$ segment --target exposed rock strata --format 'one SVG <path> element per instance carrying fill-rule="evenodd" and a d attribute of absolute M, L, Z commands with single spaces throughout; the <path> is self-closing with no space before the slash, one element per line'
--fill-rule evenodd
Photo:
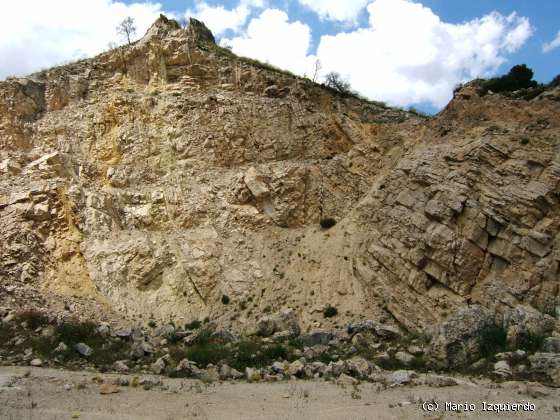
<path fill-rule="evenodd" d="M 429 332 L 431 327 L 466 304 L 477 303 L 500 317 L 522 304 L 548 314 L 558 311 L 560 271 L 560 169 L 559 102 L 551 91 L 531 101 L 506 100 L 496 95 L 482 97 L 468 84 L 438 116 L 428 119 L 351 97 L 341 97 L 309 81 L 255 66 L 217 47 L 202 23 L 193 21 L 186 30 L 162 16 L 138 43 L 107 52 L 97 57 L 22 78 L 0 82 L 0 223 L 0 297 L 14 305 L 50 305 L 57 309 L 57 296 L 73 296 L 78 313 L 90 308 L 112 309 L 128 316 L 185 322 L 206 317 L 243 329 L 264 312 L 293 307 L 305 329 L 359 318 L 394 319 L 410 330 Z M 338 223 L 328 231 L 320 228 L 319 219 L 332 216 Z M 338 317 L 326 320 L 322 313 L 327 304 L 338 308 Z"/>

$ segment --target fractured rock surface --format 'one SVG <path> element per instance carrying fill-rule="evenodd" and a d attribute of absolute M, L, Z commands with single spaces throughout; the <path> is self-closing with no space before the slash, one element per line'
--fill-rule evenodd
<path fill-rule="evenodd" d="M 475 303 L 499 316 L 522 305 L 550 314 L 559 307 L 560 209 L 560 103 L 551 91 L 531 101 L 507 100 L 496 95 L 482 97 L 468 84 L 440 114 L 428 119 L 352 97 L 341 97 L 310 81 L 256 66 L 216 46 L 210 32 L 196 20 L 185 29 L 162 16 L 138 43 L 103 53 L 97 57 L 22 78 L 0 82 L 0 223 L 0 295 L 16 306 L 57 306 L 58 296 L 74 299 L 75 312 L 95 316 L 109 310 L 127 316 L 186 322 L 207 317 L 240 329 L 265 313 L 292 307 L 305 329 L 360 318 L 384 320 L 391 317 L 412 331 L 426 331 L 465 305 Z M 339 317 L 326 320 L 322 314 L 327 304 L 337 308 Z M 334 218 L 337 224 L 326 231 L 318 223 L 324 217 Z"/>

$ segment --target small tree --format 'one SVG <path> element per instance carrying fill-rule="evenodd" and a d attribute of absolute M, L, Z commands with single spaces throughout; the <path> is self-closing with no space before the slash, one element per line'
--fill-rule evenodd
<path fill-rule="evenodd" d="M 122 20 L 116 28 L 117 33 L 121 36 L 126 39 L 129 45 L 131 44 L 131 36 L 134 36 L 136 33 L 136 29 L 134 19 L 129 16 Z"/>
<path fill-rule="evenodd" d="M 322 68 L 322 65 L 319 59 L 318 58 L 315 62 L 314 74 L 313 77 L 312 81 L 315 82 L 316 82 L 319 72 Z"/>
<path fill-rule="evenodd" d="M 509 73 L 509 77 L 514 81 L 517 82 L 519 86 L 527 87 L 531 87 L 532 83 L 532 79 L 534 74 L 532 69 L 528 68 L 524 63 L 520 65 L 516 65 L 512 67 Z"/>
<path fill-rule="evenodd" d="M 343 79 L 339 73 L 335 72 L 331 72 L 326 75 L 325 84 L 329 87 L 344 95 L 352 94 L 351 86 L 349 82 Z"/>
<path fill-rule="evenodd" d="M 509 73 L 503 76 L 487 80 L 483 85 L 486 93 L 489 90 L 496 92 L 510 92 L 518 90 L 538 87 L 538 83 L 532 79 L 533 77 L 533 71 L 524 64 L 512 67 Z"/>

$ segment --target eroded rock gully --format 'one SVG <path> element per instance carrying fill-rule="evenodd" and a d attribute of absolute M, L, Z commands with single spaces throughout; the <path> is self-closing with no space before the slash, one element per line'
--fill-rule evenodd
<path fill-rule="evenodd" d="M 306 329 L 364 318 L 396 321 L 411 331 L 425 332 L 461 307 L 477 303 L 499 315 L 523 303 L 551 315 L 559 308 L 560 214 L 560 105 L 557 92 L 547 92 L 531 101 L 509 100 L 497 95 L 478 96 L 475 82 L 464 87 L 443 111 L 432 119 L 337 94 L 306 80 L 251 63 L 216 46 L 209 31 L 195 21 L 186 30 L 162 16 L 139 42 L 83 61 L 0 83 L 0 141 L 1 149 L 0 214 L 0 296 L 2 305 L 15 308 L 40 307 L 101 319 L 112 316 L 183 323 L 207 317 L 227 327 L 242 329 L 264 313 L 292 307 Z M 335 218 L 337 225 L 325 231 L 318 222 L 325 217 Z M 337 308 L 338 316 L 325 319 L 322 312 L 327 304 Z"/>

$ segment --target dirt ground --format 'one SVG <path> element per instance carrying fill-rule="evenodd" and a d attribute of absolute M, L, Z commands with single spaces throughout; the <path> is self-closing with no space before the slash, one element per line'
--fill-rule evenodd
<path fill-rule="evenodd" d="M 0 418 L 12 420 L 105 419 L 155 419 L 168 420 L 191 419 L 408 419 L 425 418 L 495 418 L 560 419 L 560 389 L 538 387 L 540 391 L 536 398 L 518 392 L 520 383 L 508 383 L 498 386 L 487 381 L 469 382 L 459 386 L 442 388 L 418 387 L 397 387 L 380 390 L 379 384 L 363 383 L 356 387 L 339 385 L 322 381 L 288 381 L 276 383 L 216 383 L 206 384 L 196 380 L 162 378 L 162 384 L 147 390 L 141 387 L 110 385 L 120 378 L 132 379 L 132 375 L 115 375 L 36 368 L 12 367 L 0 367 Z M 482 401 L 506 403 L 530 401 L 536 409 L 530 412 L 509 412 L 495 413 L 482 410 Z M 457 403 L 471 403 L 477 405 L 474 411 L 456 413 L 444 410 L 445 401 Z M 425 401 L 435 401 L 440 405 L 436 412 L 426 412 L 423 407 Z M 119 392 L 101 395 L 102 390 Z M 160 378 L 145 376 L 156 380 Z"/>

